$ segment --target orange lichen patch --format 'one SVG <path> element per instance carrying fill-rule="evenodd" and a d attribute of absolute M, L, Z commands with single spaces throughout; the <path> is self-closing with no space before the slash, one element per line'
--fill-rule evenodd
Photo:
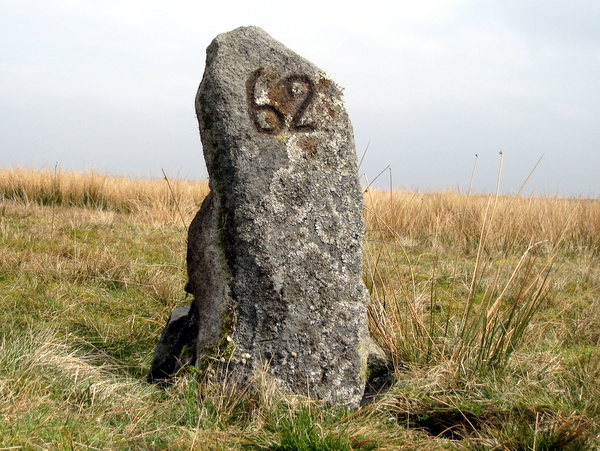
<path fill-rule="evenodd" d="M 317 85 L 317 92 L 321 100 L 319 103 L 319 109 L 318 114 L 321 115 L 328 114 L 331 118 L 335 120 L 337 115 L 335 104 L 341 97 L 341 91 L 335 82 L 327 78 L 321 78 Z"/>
<path fill-rule="evenodd" d="M 303 150 L 306 157 L 310 158 L 315 156 L 317 152 L 317 147 L 318 143 L 316 139 L 308 136 L 304 136 L 299 139 L 298 143 L 298 147 L 299 147 Z"/>

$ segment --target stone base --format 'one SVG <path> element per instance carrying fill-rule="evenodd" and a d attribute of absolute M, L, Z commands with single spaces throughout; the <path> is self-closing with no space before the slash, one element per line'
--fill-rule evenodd
<path fill-rule="evenodd" d="M 188 340 L 197 333 L 198 327 L 197 320 L 190 318 L 190 307 L 181 307 L 173 310 L 162 333 L 155 352 L 151 368 L 147 378 L 148 382 L 166 386 L 171 384 L 179 371 L 185 366 L 193 364 L 195 359 L 195 345 L 190 346 Z M 361 401 L 361 406 L 373 401 L 379 393 L 384 392 L 392 383 L 391 368 L 391 361 L 383 351 L 369 336 L 366 343 L 367 354 L 367 372 L 368 376 L 364 394 Z"/>

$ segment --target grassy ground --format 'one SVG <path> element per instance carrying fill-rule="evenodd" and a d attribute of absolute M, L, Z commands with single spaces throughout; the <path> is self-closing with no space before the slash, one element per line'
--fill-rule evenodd
<path fill-rule="evenodd" d="M 191 302 L 184 292 L 186 228 L 208 190 L 205 183 L 168 180 L 142 181 L 54 171 L 44 172 L 14 169 L 0 172 L 0 449 L 395 450 L 581 450 L 600 448 L 600 200 L 471 196 L 454 192 L 426 193 L 368 191 L 365 195 L 367 234 L 364 277 L 372 296 L 370 319 L 372 334 L 396 364 L 392 389 L 375 402 L 355 412 L 329 408 L 307 400 L 293 399 L 277 390 L 264 375 L 257 375 L 258 391 L 241 392 L 190 370 L 165 391 L 144 382 L 157 339 L 172 308 Z"/>

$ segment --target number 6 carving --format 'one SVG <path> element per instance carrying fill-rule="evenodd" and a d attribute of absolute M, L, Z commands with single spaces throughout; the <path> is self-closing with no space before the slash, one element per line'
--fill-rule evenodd
<path fill-rule="evenodd" d="M 249 115 L 257 131 L 266 134 L 276 134 L 286 127 L 291 131 L 296 132 L 305 132 L 314 131 L 316 128 L 313 123 L 302 123 L 303 117 L 310 105 L 314 97 L 314 85 L 312 81 L 308 76 L 295 74 L 287 77 L 282 80 L 275 89 L 285 88 L 285 98 L 278 105 L 266 104 L 258 104 L 255 99 L 256 84 L 263 73 L 264 69 L 260 68 L 251 75 L 247 82 L 247 95 Z M 297 107 L 295 107 L 297 94 L 294 89 L 294 85 L 299 83 L 302 84 L 307 88 Z M 288 110 L 291 110 L 291 119 L 286 121 Z M 262 122 L 258 114 L 263 112 L 264 116 Z"/>
<path fill-rule="evenodd" d="M 253 73 L 247 82 L 247 90 L 249 114 L 258 132 L 269 134 L 276 134 L 283 127 L 285 119 L 284 115 L 275 107 L 269 104 L 259 105 L 256 103 L 255 96 L 255 92 L 256 84 L 263 72 L 262 67 Z M 258 112 L 265 112 L 265 121 L 268 126 L 264 126 L 259 119 Z"/>

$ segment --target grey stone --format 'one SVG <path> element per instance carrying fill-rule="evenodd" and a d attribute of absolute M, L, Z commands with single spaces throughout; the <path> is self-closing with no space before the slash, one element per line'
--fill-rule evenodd
<path fill-rule="evenodd" d="M 218 356 L 233 380 L 246 381 L 263 368 L 287 391 L 339 404 L 358 406 L 363 395 L 367 375 L 368 335 L 366 310 L 369 298 L 361 276 L 363 234 L 362 193 L 358 178 L 352 126 L 342 101 L 342 91 L 327 74 L 256 27 L 245 27 L 217 36 L 207 50 L 206 68 L 195 102 L 211 190 L 189 228 L 187 261 L 189 281 L 186 289 L 194 295 L 190 315 L 198 321 L 196 364 L 200 366 Z"/>
<path fill-rule="evenodd" d="M 381 393 L 386 391 L 390 386 L 392 382 L 392 373 L 393 365 L 390 359 L 380 347 L 369 337 L 365 343 L 365 347 L 367 354 L 367 369 L 368 375 L 365 390 L 361 401 L 361 405 L 365 405 L 371 402 Z"/>
<path fill-rule="evenodd" d="M 169 384 L 173 375 L 177 373 L 182 367 L 192 363 L 195 359 L 195 343 L 198 322 L 190 316 L 190 306 L 173 309 L 164 329 L 163 330 L 154 354 L 152 363 L 148 378 L 149 382 L 157 383 L 163 385 Z"/>

